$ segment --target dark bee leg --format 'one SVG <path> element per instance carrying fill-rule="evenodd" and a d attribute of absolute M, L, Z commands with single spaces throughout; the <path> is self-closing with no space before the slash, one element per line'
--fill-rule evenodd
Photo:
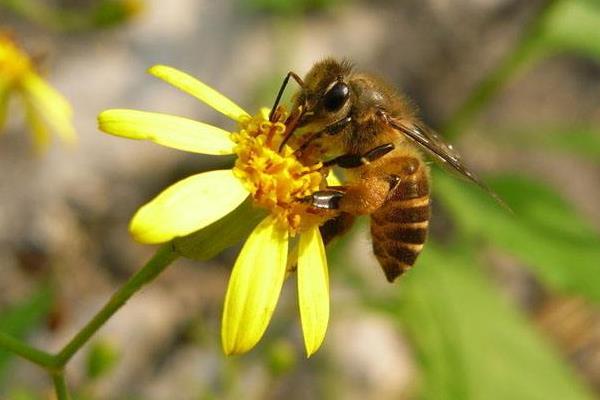
<path fill-rule="evenodd" d="M 316 192 L 304 199 L 315 208 L 325 210 L 337 210 L 355 215 L 371 214 L 382 206 L 387 200 L 389 193 L 396 190 L 402 181 L 402 176 L 412 174 L 414 169 L 417 168 L 415 159 L 408 157 L 395 157 L 386 162 L 388 173 L 381 174 L 381 172 L 364 175 L 361 179 L 346 186 L 338 187 L 332 187 L 322 190 Z M 384 151 L 384 150 L 379 150 L 373 154 Z"/>
<path fill-rule="evenodd" d="M 337 134 L 346 127 L 350 122 L 351 124 L 352 118 L 349 116 L 346 117 L 341 119 L 329 125 L 323 129 L 323 133 L 327 135 L 333 135 Z"/>
<path fill-rule="evenodd" d="M 346 154 L 325 162 L 322 164 L 326 167 L 330 167 L 335 165 L 346 169 L 357 168 L 363 165 L 367 164 L 380 158 L 392 151 L 395 147 L 393 143 L 389 143 L 387 144 L 381 145 L 374 148 L 361 155 L 357 154 Z"/>
<path fill-rule="evenodd" d="M 324 244 L 326 245 L 331 242 L 334 238 L 343 234 L 349 230 L 352 226 L 354 222 L 355 217 L 347 213 L 339 213 L 341 214 L 329 220 L 323 224 L 320 228 L 321 235 L 323 239 Z"/>
<path fill-rule="evenodd" d="M 394 149 L 394 146 L 391 142 L 374 148 L 370 150 L 362 155 L 355 155 L 347 154 L 325 163 L 324 166 L 328 167 L 336 165 L 342 168 L 356 168 L 380 158 Z M 344 187 L 338 188 L 330 188 L 318 191 L 307 197 L 305 200 L 311 203 L 314 208 L 326 210 L 338 210 L 342 199 L 346 194 Z M 386 193 L 379 191 L 374 191 L 371 196 L 373 200 L 366 203 L 378 204 L 382 204 L 385 199 L 385 194 L 393 189 L 397 184 L 395 177 L 391 179 L 384 179 L 384 185 L 387 185 Z M 379 208 L 376 205 L 373 209 Z"/>
<path fill-rule="evenodd" d="M 269 114 L 269 121 L 271 121 L 276 109 L 277 108 L 282 97 L 284 91 L 289 81 L 290 77 L 293 78 L 301 87 L 305 86 L 303 81 L 294 71 L 289 71 L 284 79 L 280 88 L 273 106 Z"/>
<path fill-rule="evenodd" d="M 339 133 L 351 123 L 352 119 L 349 115 L 327 126 L 322 130 L 315 133 L 307 140 L 296 150 L 296 154 L 302 154 L 306 150 L 309 145 L 320 138 L 324 135 L 331 136 L 335 135 Z"/>

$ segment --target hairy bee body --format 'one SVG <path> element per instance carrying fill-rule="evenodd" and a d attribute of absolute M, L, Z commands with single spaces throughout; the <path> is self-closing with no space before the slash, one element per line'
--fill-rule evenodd
<path fill-rule="evenodd" d="M 399 177 L 399 182 L 388 194 L 383 205 L 371 214 L 371 231 L 373 251 L 383 269 L 388 281 L 392 281 L 413 265 L 422 249 L 427 236 L 430 214 L 429 177 L 426 165 L 419 158 L 407 156 L 401 157 L 392 156 L 385 162 L 392 165 Z"/>
<path fill-rule="evenodd" d="M 430 216 L 430 180 L 428 168 L 423 159 L 425 153 L 489 191 L 464 165 L 459 155 L 438 135 L 419 120 L 415 109 L 409 101 L 378 78 L 369 74 L 354 71 L 349 62 L 326 59 L 314 65 L 303 80 L 290 71 L 275 102 L 275 109 L 287 81 L 291 76 L 300 84 L 301 90 L 296 93 L 288 127 L 290 140 L 299 159 L 307 165 L 323 161 L 325 168 L 337 166 L 345 170 L 346 179 L 342 187 L 331 187 L 313 194 L 309 200 L 314 208 L 330 213 L 331 218 L 320 228 L 325 243 L 349 229 L 357 215 L 370 215 L 373 250 L 388 280 L 392 281 L 414 264 L 426 241 Z"/>
<path fill-rule="evenodd" d="M 347 172 L 345 196 L 340 200 L 339 209 L 353 215 L 370 214 L 370 227 L 373 251 L 385 274 L 388 281 L 392 281 L 408 269 L 413 266 L 426 241 L 430 215 L 430 179 L 429 170 L 420 153 L 413 144 L 396 135 L 394 142 L 395 148 L 383 157 Z M 376 146 L 381 139 L 385 140 L 385 136 L 374 141 Z"/>

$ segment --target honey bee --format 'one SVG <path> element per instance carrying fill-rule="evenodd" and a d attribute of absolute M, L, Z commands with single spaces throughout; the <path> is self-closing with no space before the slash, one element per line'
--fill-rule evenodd
<path fill-rule="evenodd" d="M 414 106 L 402 95 L 375 76 L 354 70 L 350 62 L 326 59 L 315 64 L 303 79 L 291 71 L 285 78 L 272 110 L 272 115 L 276 110 L 284 89 L 291 77 L 299 83 L 300 89 L 292 98 L 292 112 L 287 121 L 287 131 L 282 145 L 290 140 L 298 158 L 307 165 L 322 161 L 325 169 L 336 166 L 345 170 L 346 183 L 342 186 L 328 187 L 305 199 L 316 210 L 328 210 L 333 217 L 320 228 L 325 243 L 348 230 L 358 215 L 369 215 L 373 251 L 390 283 L 413 266 L 426 241 L 430 216 L 430 173 L 422 153 L 427 154 L 461 175 L 489 191 L 473 173 L 467 169 L 457 152 L 436 133 L 419 120 Z"/>

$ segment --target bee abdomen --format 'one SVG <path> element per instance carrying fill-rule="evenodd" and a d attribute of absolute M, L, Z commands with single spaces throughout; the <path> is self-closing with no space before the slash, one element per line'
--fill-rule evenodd
<path fill-rule="evenodd" d="M 403 177 L 398 185 L 390 194 L 383 206 L 371 215 L 371 229 L 373 244 L 373 250 L 386 275 L 387 280 L 391 282 L 407 270 L 412 267 L 421 251 L 426 240 L 430 215 L 430 206 L 428 178 L 424 168 L 420 168 L 420 172 Z"/>

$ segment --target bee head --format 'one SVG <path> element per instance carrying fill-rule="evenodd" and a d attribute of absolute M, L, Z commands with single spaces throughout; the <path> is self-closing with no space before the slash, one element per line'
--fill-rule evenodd
<path fill-rule="evenodd" d="M 302 106 L 303 114 L 298 127 L 314 126 L 316 128 L 326 126 L 344 117 L 349 113 L 353 97 L 352 89 L 349 82 L 352 71 L 352 64 L 345 60 L 340 62 L 329 58 L 315 64 L 304 78 L 304 85 L 294 97 L 294 111 Z"/>

